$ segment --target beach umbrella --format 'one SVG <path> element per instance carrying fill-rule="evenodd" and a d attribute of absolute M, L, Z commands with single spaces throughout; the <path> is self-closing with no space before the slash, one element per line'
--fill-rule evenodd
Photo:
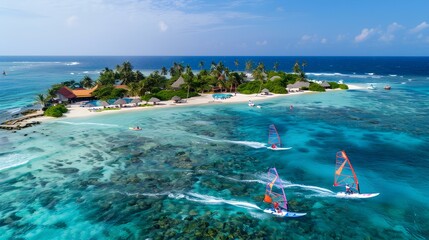
<path fill-rule="evenodd" d="M 159 102 L 161 101 L 157 98 L 153 97 L 149 99 L 148 102 L 153 102 L 154 104 L 155 106 L 157 102 Z"/>
<path fill-rule="evenodd" d="M 101 101 L 100 104 L 101 105 L 105 107 L 111 105 L 109 103 L 105 101 Z"/>
<path fill-rule="evenodd" d="M 88 103 L 83 106 L 87 107 L 95 107 L 95 105 L 91 103 Z"/>
<path fill-rule="evenodd" d="M 123 99 L 119 99 L 115 101 L 114 104 L 115 105 L 122 105 L 126 104 L 126 101 Z"/>
<path fill-rule="evenodd" d="M 176 96 L 172 97 L 171 101 L 172 100 L 177 103 L 178 102 L 182 99 L 178 96 Z"/>
<path fill-rule="evenodd" d="M 265 94 L 268 95 L 269 91 L 269 90 L 265 88 L 260 92 Z"/>
<path fill-rule="evenodd" d="M 136 103 L 136 104 L 141 102 L 141 99 L 139 98 L 135 98 L 130 102 L 132 103 Z"/>

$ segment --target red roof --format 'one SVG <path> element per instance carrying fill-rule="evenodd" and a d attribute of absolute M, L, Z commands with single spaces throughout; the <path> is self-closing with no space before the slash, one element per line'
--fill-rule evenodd
<path fill-rule="evenodd" d="M 57 91 L 57 94 L 60 94 L 69 99 L 76 98 L 76 96 L 71 89 L 65 86 L 61 88 Z"/>

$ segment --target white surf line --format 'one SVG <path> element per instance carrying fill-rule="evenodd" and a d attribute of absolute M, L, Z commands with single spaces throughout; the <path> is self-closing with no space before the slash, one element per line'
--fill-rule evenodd
<path fill-rule="evenodd" d="M 243 208 L 249 209 L 253 209 L 262 210 L 261 208 L 254 204 L 242 201 L 228 200 L 211 196 L 199 194 L 197 193 L 188 193 L 189 196 L 185 196 L 186 199 L 191 201 L 203 203 L 207 204 L 211 204 L 215 205 L 220 204 L 227 204 Z"/>
<path fill-rule="evenodd" d="M 113 124 L 96 123 L 88 122 L 77 123 L 65 121 L 57 121 L 57 123 L 60 123 L 72 125 L 94 125 L 98 126 L 115 127 L 120 127 L 119 125 Z"/>
<path fill-rule="evenodd" d="M 216 142 L 231 143 L 235 144 L 248 146 L 254 148 L 265 148 L 267 147 L 265 143 L 256 142 L 250 141 L 240 141 L 224 140 L 220 140 L 208 138 L 209 137 L 195 136 L 198 138 L 204 139 L 209 141 Z"/>

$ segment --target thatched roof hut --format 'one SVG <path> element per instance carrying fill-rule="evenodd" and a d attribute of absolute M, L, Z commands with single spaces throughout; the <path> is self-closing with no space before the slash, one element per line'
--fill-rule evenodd
<path fill-rule="evenodd" d="M 171 86 L 172 88 L 176 90 L 181 88 L 181 84 L 182 86 L 185 82 L 184 78 L 181 75 Z"/>
<path fill-rule="evenodd" d="M 155 106 L 157 102 L 159 102 L 161 101 L 157 98 L 153 97 L 149 99 L 148 102 L 153 102 L 153 103 Z"/>
<path fill-rule="evenodd" d="M 181 99 L 181 97 L 177 96 L 173 96 L 171 100 L 172 100 L 176 103 L 178 103 Z"/>
<path fill-rule="evenodd" d="M 262 89 L 261 93 L 265 94 L 266 95 L 270 94 L 269 93 L 269 90 L 267 88 L 263 88 L 265 89 Z"/>
<path fill-rule="evenodd" d="M 105 101 L 102 101 L 101 100 L 100 105 L 105 107 L 111 105 L 109 103 Z"/>
<path fill-rule="evenodd" d="M 129 103 L 136 103 L 136 104 L 141 102 L 141 99 L 139 98 L 135 98 Z"/>
<path fill-rule="evenodd" d="M 320 85 L 325 88 L 330 88 L 330 84 L 326 81 L 323 81 Z"/>
<path fill-rule="evenodd" d="M 126 101 L 123 99 L 119 99 L 115 101 L 114 104 L 115 105 L 122 105 L 126 104 Z"/>

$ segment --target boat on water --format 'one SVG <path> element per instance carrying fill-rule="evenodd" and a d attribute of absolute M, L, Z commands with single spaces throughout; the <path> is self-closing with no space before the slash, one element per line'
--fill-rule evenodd
<path fill-rule="evenodd" d="M 254 101 L 249 100 L 248 105 L 248 106 L 253 107 L 256 105 L 252 102 Z"/>
<path fill-rule="evenodd" d="M 336 162 L 334 178 L 334 187 L 344 187 L 347 191 L 337 193 L 335 197 L 342 198 L 371 198 L 379 195 L 379 193 L 361 193 L 359 184 L 357 176 L 349 159 L 344 150 L 336 153 Z"/>
<path fill-rule="evenodd" d="M 391 90 L 391 86 L 389 85 L 385 85 L 384 88 L 386 90 Z"/>
<path fill-rule="evenodd" d="M 129 127 L 129 130 L 137 131 L 141 131 L 143 129 L 140 127 Z"/>
<path fill-rule="evenodd" d="M 263 212 L 271 214 L 277 217 L 298 217 L 305 216 L 307 213 L 302 213 L 292 212 L 288 210 L 288 204 L 286 196 L 282 182 L 275 167 L 268 170 L 268 177 L 269 181 L 266 186 L 266 189 L 264 198 L 264 202 L 272 204 L 272 206 L 263 210 L 265 211 Z"/>
<path fill-rule="evenodd" d="M 282 147 L 281 139 L 276 128 L 274 124 L 272 124 L 270 125 L 269 126 L 268 141 L 268 145 L 267 149 L 274 150 L 288 150 L 292 148 L 293 147 Z"/>

